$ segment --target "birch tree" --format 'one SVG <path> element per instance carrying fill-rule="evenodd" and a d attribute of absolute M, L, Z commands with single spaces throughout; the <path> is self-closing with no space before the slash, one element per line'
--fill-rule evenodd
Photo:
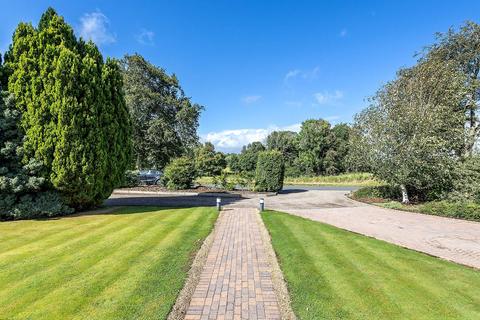
<path fill-rule="evenodd" d="M 351 142 L 352 154 L 357 160 L 368 164 L 377 177 L 393 185 L 399 186 L 402 191 L 403 204 L 409 202 L 409 190 L 415 190 L 427 197 L 435 196 L 447 189 L 451 184 L 452 171 L 465 138 L 464 133 L 465 114 L 456 107 L 463 103 L 468 89 L 465 84 L 465 76 L 452 64 L 433 59 L 426 62 L 422 62 L 412 68 L 399 71 L 396 79 L 381 88 L 373 98 L 369 107 L 355 117 Z"/>

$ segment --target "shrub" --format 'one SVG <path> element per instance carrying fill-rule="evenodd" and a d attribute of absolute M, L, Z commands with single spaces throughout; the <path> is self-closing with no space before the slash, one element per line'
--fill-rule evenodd
<path fill-rule="evenodd" d="M 139 172 L 138 170 L 127 170 L 125 173 L 124 182 L 122 186 L 125 187 L 135 187 L 140 185 Z"/>
<path fill-rule="evenodd" d="M 284 161 L 282 153 L 273 149 L 272 151 L 263 151 L 258 154 L 258 159 L 256 167 L 255 182 L 255 191 L 280 191 L 283 187 L 284 174 L 285 170 Z"/>
<path fill-rule="evenodd" d="M 357 190 L 352 193 L 352 197 L 355 199 L 362 199 L 377 198 L 393 200 L 401 200 L 401 192 L 398 187 L 394 187 L 387 185 L 383 185 L 381 186 L 374 186 L 364 187 Z"/>
<path fill-rule="evenodd" d="M 455 218 L 480 221 L 480 204 L 470 201 L 459 201 L 455 202 L 443 201 L 436 201 L 432 202 L 428 202 L 424 204 L 420 207 L 420 212 L 428 214 L 448 217 Z"/>
<path fill-rule="evenodd" d="M 231 179 L 229 179 L 229 176 L 227 172 L 223 171 L 222 171 L 220 175 L 216 176 L 213 177 L 213 184 L 217 187 L 230 191 L 235 189 L 236 183 Z"/>
<path fill-rule="evenodd" d="M 165 167 L 164 174 L 162 181 L 167 188 L 172 190 L 187 189 L 191 188 L 196 175 L 194 163 L 192 159 L 187 157 L 181 157 L 173 160 Z"/>
<path fill-rule="evenodd" d="M 480 203 L 480 156 L 476 155 L 478 156 L 473 156 L 466 159 L 462 162 L 459 162 L 454 172 L 453 187 L 453 191 L 449 194 L 448 198 L 455 201 L 472 201 Z"/>

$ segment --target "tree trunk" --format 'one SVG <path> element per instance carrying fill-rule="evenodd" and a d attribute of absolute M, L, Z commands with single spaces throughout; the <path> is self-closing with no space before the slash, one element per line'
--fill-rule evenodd
<path fill-rule="evenodd" d="M 403 204 L 407 204 L 411 203 L 409 201 L 408 193 L 406 188 L 404 184 L 400 185 L 401 190 L 402 194 L 402 202 Z"/>

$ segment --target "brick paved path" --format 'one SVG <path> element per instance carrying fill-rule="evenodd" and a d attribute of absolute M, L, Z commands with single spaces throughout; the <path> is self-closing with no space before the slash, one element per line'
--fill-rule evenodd
<path fill-rule="evenodd" d="M 271 273 L 260 232 L 260 226 L 256 219 L 257 210 L 250 208 L 237 208 L 224 211 L 220 216 L 215 231 L 214 241 L 209 253 L 205 266 L 187 311 L 185 319 L 281 319 L 277 300 L 272 284 Z"/>

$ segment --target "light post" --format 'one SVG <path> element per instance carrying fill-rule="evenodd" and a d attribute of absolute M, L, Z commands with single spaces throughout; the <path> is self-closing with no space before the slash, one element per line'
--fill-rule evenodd
<path fill-rule="evenodd" d="M 259 208 L 260 212 L 263 212 L 264 210 L 264 198 L 260 198 L 259 203 Z"/>
<path fill-rule="evenodd" d="M 217 198 L 216 201 L 216 206 L 218 211 L 221 211 L 221 198 Z"/>

